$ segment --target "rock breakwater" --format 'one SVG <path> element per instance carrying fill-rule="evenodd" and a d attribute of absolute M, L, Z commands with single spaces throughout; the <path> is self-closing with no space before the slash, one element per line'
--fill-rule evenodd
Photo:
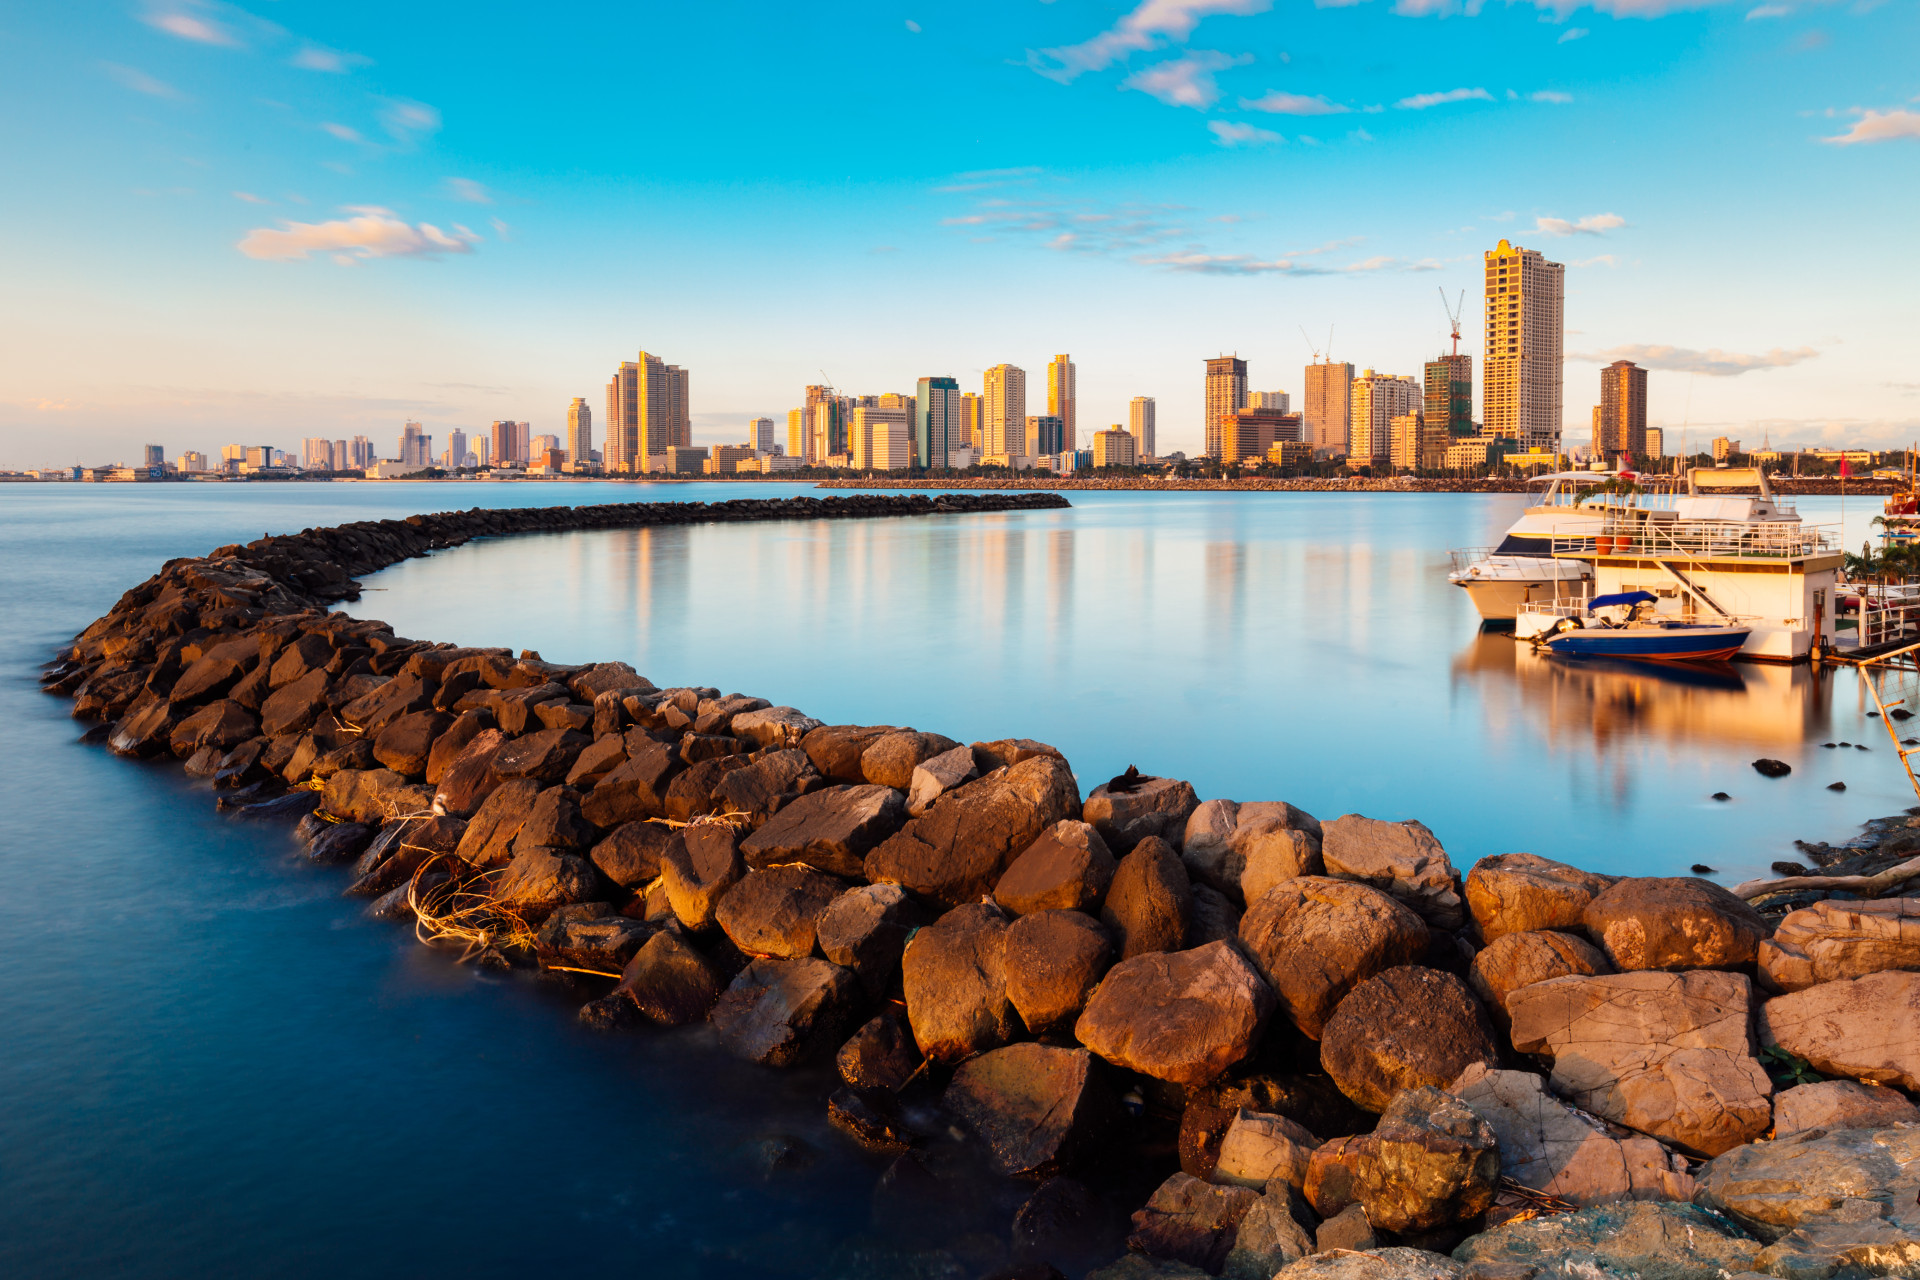
<path fill-rule="evenodd" d="M 1316 817 L 1283 800 L 1201 799 L 1187 782 L 1133 771 L 1085 790 L 1060 752 L 1033 738 L 964 743 L 910 726 L 829 724 L 767 699 L 710 688 L 659 688 L 625 663 L 554 664 L 532 653 L 416 641 L 327 607 L 357 594 L 356 575 L 484 535 L 746 519 L 982 512 L 1064 506 L 1053 495 L 951 495 L 467 512 L 304 531 L 167 564 L 59 653 L 43 679 L 118 754 L 181 759 L 236 816 L 291 822 L 313 861 L 352 867 L 348 893 L 462 959 L 573 983 L 583 1021 L 621 1035 L 704 1022 L 731 1052 L 773 1068 L 833 1063 L 819 1106 L 846 1139 L 887 1156 L 881 1191 L 942 1197 L 968 1162 L 1035 1186 L 1006 1243 L 1002 1275 L 1189 1276 L 1682 1277 L 1757 1271 L 1792 1280 L 1919 1274 L 1920 900 L 1753 886 L 1753 902 L 1701 879 L 1596 875 L 1527 853 L 1484 858 L 1462 874 L 1420 823 Z M 879 1274 L 978 1274 L 932 1251 L 891 1259 Z M 1872 858 L 1899 858 L 1907 828 L 1887 826 Z"/>

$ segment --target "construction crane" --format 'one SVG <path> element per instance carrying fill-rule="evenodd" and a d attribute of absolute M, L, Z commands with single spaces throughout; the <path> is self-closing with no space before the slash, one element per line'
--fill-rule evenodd
<path fill-rule="evenodd" d="M 1448 307 L 1445 301 L 1444 289 L 1442 287 L 1439 291 L 1442 299 L 1443 309 L 1447 312 L 1450 323 L 1452 343 L 1452 355 L 1458 357 L 1458 345 L 1461 335 L 1460 319 L 1464 309 L 1464 289 L 1460 294 L 1459 299 L 1454 306 Z"/>
<path fill-rule="evenodd" d="M 1304 340 L 1312 352 L 1314 363 L 1321 363 L 1322 351 L 1315 348 L 1311 338 L 1307 333 L 1303 326 L 1299 326 Z M 1331 357 L 1331 346 L 1334 326 L 1330 325 L 1328 338 L 1325 349 L 1326 358 L 1330 361 Z"/>

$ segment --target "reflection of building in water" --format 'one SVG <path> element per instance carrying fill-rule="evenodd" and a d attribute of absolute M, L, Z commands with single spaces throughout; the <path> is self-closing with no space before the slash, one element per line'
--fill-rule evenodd
<path fill-rule="evenodd" d="M 1247 577 L 1247 545 L 1242 541 L 1211 541 L 1205 544 L 1203 580 L 1206 586 L 1207 611 L 1211 630 L 1210 643 L 1230 650 L 1238 646 L 1245 620 Z"/>

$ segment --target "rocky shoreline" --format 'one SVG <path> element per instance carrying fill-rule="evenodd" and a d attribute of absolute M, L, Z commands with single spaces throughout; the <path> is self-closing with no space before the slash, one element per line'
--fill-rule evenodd
<path fill-rule="evenodd" d="M 1920 818 L 1883 818 L 1846 846 L 1802 845 L 1821 871 L 1727 889 L 1697 878 L 1608 877 L 1518 852 L 1481 859 L 1462 876 L 1426 827 L 1349 815 L 1322 821 L 1282 800 L 1200 800 L 1187 782 L 1131 771 L 1086 791 L 1054 748 L 1022 737 L 966 744 L 913 728 L 824 724 L 793 708 L 709 688 L 658 688 L 625 664 L 555 665 L 534 654 L 417 642 L 326 607 L 358 594 L 355 576 L 478 536 L 732 520 L 986 512 L 1065 506 L 1052 494 L 840 498 L 475 511 L 307 530 L 168 563 L 60 652 L 42 678 L 115 753 L 181 759 L 236 816 L 293 822 L 312 861 L 352 866 L 348 893 L 471 963 L 536 971 L 579 992 L 581 1019 L 617 1035 L 704 1022 L 730 1051 L 773 1068 L 832 1062 L 839 1078 L 819 1103 L 847 1140 L 892 1156 L 875 1195 L 943 1197 L 957 1154 L 1034 1188 L 1014 1220 L 1002 1279 L 1054 1276 L 1130 1211 L 1126 1256 L 1085 1273 L 1093 1280 L 1203 1276 L 1343 1280 L 1719 1279 L 1747 1271 L 1796 1280 L 1920 1274 L 1920 941 L 1920 866 Z M 890 1274 L 973 1275 L 949 1254 L 893 1263 Z"/>
<path fill-rule="evenodd" d="M 950 487 L 990 491 L 1228 491 L 1416 493 L 1527 493 L 1530 481 L 1517 477 L 1450 478 L 1390 477 L 1323 477 L 1215 479 L 1148 476 L 1052 475 L 1042 474 L 1007 478 L 965 477 L 958 481 L 894 479 L 885 476 L 818 481 L 820 489 L 942 489 Z M 1900 481 L 1839 479 L 1774 475 L 1768 477 L 1775 492 L 1783 496 L 1846 495 L 1869 497 L 1905 492 L 1906 486 Z"/>

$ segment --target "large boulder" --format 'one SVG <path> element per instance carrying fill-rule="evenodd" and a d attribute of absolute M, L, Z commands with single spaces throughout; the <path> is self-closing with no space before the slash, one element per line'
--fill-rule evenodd
<path fill-rule="evenodd" d="M 1381 891 L 1361 884 L 1323 877 L 1302 877 L 1278 883 L 1250 905 L 1240 924 L 1240 940 L 1258 970 L 1278 997 L 1280 1010 L 1305 1034 L 1316 1039 L 1336 1006 L 1356 984 L 1388 968 L 1416 961 L 1427 951 L 1430 931 L 1418 915 Z"/>
<path fill-rule="evenodd" d="M 1824 1074 L 1920 1091 L 1920 972 L 1886 970 L 1855 979 L 1828 982 L 1767 1000 L 1761 1010 L 1758 1028 L 1763 1045 L 1778 1046 L 1802 1057 Z"/>
<path fill-rule="evenodd" d="M 819 722 L 790 707 L 777 705 L 733 714 L 729 730 L 732 734 L 750 742 L 760 749 L 798 747 L 807 734 L 823 725 Z"/>
<path fill-rule="evenodd" d="M 491 715 L 482 710 L 462 714 L 454 718 L 451 725 L 434 739 L 429 750 L 424 772 L 424 779 L 429 785 L 437 786 L 472 742 L 491 727 Z"/>
<path fill-rule="evenodd" d="M 843 891 L 821 912 L 814 929 L 822 954 L 832 962 L 854 970 L 868 990 L 878 995 L 887 989 L 897 971 L 907 935 L 924 920 L 924 913 L 897 885 L 861 885 Z"/>
<path fill-rule="evenodd" d="M 1823 1280 L 1874 1275 L 1911 1276 L 1920 1257 L 1920 1126 L 1880 1129 L 1816 1130 L 1737 1148 L 1713 1160 L 1698 1174 L 1695 1203 L 1725 1214 L 1770 1247 L 1758 1255 L 1752 1268 L 1783 1277 Z"/>
<path fill-rule="evenodd" d="M 567 850 L 584 850 L 592 846 L 597 832 L 581 815 L 578 793 L 564 786 L 549 786 L 534 798 L 514 839 L 515 850 L 538 845 Z"/>
<path fill-rule="evenodd" d="M 626 760 L 626 744 L 619 733 L 610 733 L 596 739 L 580 753 L 568 771 L 565 779 L 566 785 L 583 789 L 590 789 Z"/>
<path fill-rule="evenodd" d="M 714 918 L 735 946 L 745 955 L 796 958 L 812 954 L 815 948 L 817 923 L 822 913 L 846 886 L 843 882 L 803 864 L 789 864 L 750 872 L 719 899 Z"/>
<path fill-rule="evenodd" d="M 1240 1225 L 1261 1197 L 1246 1187 L 1212 1185 L 1183 1173 L 1175 1173 L 1157 1188 L 1144 1207 L 1132 1215 L 1133 1230 L 1127 1239 L 1128 1248 L 1152 1257 L 1185 1263 L 1213 1275 L 1220 1274 L 1236 1242 Z"/>
<path fill-rule="evenodd" d="M 921 1053 L 937 1061 L 954 1062 L 1008 1043 L 1018 1031 L 1017 1017 L 1007 993 L 1005 966 L 1006 920 L 996 908 L 987 904 L 973 904 L 952 909 L 934 923 L 918 930 L 907 943 L 902 960 L 902 977 L 908 1016 Z"/>
<path fill-rule="evenodd" d="M 1240 802 L 1213 799 L 1198 806 L 1187 820 L 1181 854 L 1193 879 L 1226 895 L 1230 900 L 1250 904 L 1282 880 L 1325 873 L 1321 852 L 1321 823 L 1287 802 Z"/>
<path fill-rule="evenodd" d="M 1461 1280 L 1468 1274 L 1466 1268 L 1445 1255 L 1415 1248 L 1394 1246 L 1362 1249 L 1341 1248 L 1308 1256 L 1275 1273 L 1272 1280 Z"/>
<path fill-rule="evenodd" d="M 1251 1053 L 1274 1006 L 1274 995 L 1235 945 L 1222 940 L 1190 951 L 1146 954 L 1115 964 L 1092 994 L 1074 1028 L 1077 1040 L 1116 1066 L 1180 1085 L 1205 1086 Z"/>
<path fill-rule="evenodd" d="M 710 961 L 672 929 L 663 929 L 653 935 L 626 966 L 615 993 L 629 996 L 642 1013 L 657 1024 L 672 1026 L 684 1025 L 705 1019 L 728 983 Z"/>
<path fill-rule="evenodd" d="M 308 673 L 269 694 L 262 703 L 260 713 L 262 732 L 275 737 L 303 731 L 311 727 L 327 708 L 326 697 L 329 686 L 329 678 L 323 669 Z"/>
<path fill-rule="evenodd" d="M 1770 937 L 1759 943 L 1757 957 L 1763 983 L 1777 991 L 1794 992 L 1819 983 L 1856 978 L 1884 970 L 1920 970 L 1920 897 L 1861 901 L 1826 899 L 1786 914 Z"/>
<path fill-rule="evenodd" d="M 851 1036 L 836 1054 L 836 1069 L 846 1084 L 856 1088 L 879 1088 L 895 1091 L 902 1089 L 918 1070 L 921 1060 L 906 1021 L 891 1009 L 874 1017 Z"/>
<path fill-rule="evenodd" d="M 443 712 L 429 710 L 410 713 L 391 722 L 374 737 L 373 748 L 375 758 L 384 766 L 404 776 L 424 779 L 435 744 L 455 723 L 455 717 Z"/>
<path fill-rule="evenodd" d="M 1507 934 L 1545 930 L 1580 930 L 1586 905 L 1615 882 L 1616 877 L 1597 875 L 1526 852 L 1483 857 L 1470 869 L 1465 882 L 1466 901 L 1483 942 L 1489 945 Z"/>
<path fill-rule="evenodd" d="M 1321 1139 L 1355 1135 L 1375 1127 L 1378 1118 L 1355 1107 L 1326 1076 L 1316 1073 L 1304 1075 L 1259 1074 L 1223 1078 L 1211 1085 L 1189 1090 L 1176 1141 L 1182 1169 L 1196 1177 L 1211 1178 L 1226 1135 L 1242 1112 L 1282 1116 Z"/>
<path fill-rule="evenodd" d="M 410 783 L 399 775 L 383 768 L 365 770 L 341 769 L 327 777 L 322 794 L 322 807 L 328 814 L 360 823 L 377 824 L 403 816 L 425 816 L 432 809 L 433 797 L 427 789 Z"/>
<path fill-rule="evenodd" d="M 1688 1200 L 1695 1187 L 1684 1160 L 1652 1138 L 1624 1133 L 1617 1137 L 1601 1122 L 1554 1097 L 1537 1074 L 1473 1064 L 1448 1089 L 1491 1126 L 1498 1140 L 1501 1174 L 1521 1186 L 1581 1206 L 1624 1200 Z"/>
<path fill-rule="evenodd" d="M 1059 1172 L 1094 1145 L 1111 1116 L 1112 1103 L 1090 1053 L 1083 1049 L 1021 1043 L 985 1052 L 959 1065 L 943 1098 L 945 1108 L 984 1142 L 994 1168 L 1002 1175 L 1041 1178 Z"/>
<path fill-rule="evenodd" d="M 539 959 L 546 966 L 570 966 L 617 972 L 625 969 L 648 939 L 658 933 L 655 925 L 614 913 L 606 902 L 594 901 L 554 908 L 535 938 Z"/>
<path fill-rule="evenodd" d="M 498 728 L 487 728 L 476 734 L 442 772 L 435 786 L 433 805 L 444 812 L 463 817 L 471 817 L 502 781 L 492 768 L 494 758 L 509 739 Z"/>
<path fill-rule="evenodd" d="M 836 876 L 861 877 L 867 854 L 906 822 L 905 800 L 899 791 L 877 785 L 826 787 L 789 802 L 743 842 L 740 850 L 750 866 L 765 867 L 780 863 L 802 862 Z"/>
<path fill-rule="evenodd" d="M 902 729 L 887 733 L 875 739 L 861 754 L 861 772 L 867 782 L 890 788 L 904 794 L 912 787 L 914 769 L 923 762 L 953 750 L 960 745 L 941 735 Z"/>
<path fill-rule="evenodd" d="M 1204 884 L 1193 884 L 1191 888 L 1192 904 L 1186 940 L 1187 947 L 1196 947 L 1212 941 L 1238 941 L 1242 912 L 1225 895 Z"/>
<path fill-rule="evenodd" d="M 822 780 L 802 750 L 792 748 L 761 755 L 746 766 L 724 775 L 715 786 L 712 793 L 720 812 L 746 814 L 757 820 L 773 815 L 800 796 L 822 785 Z"/>
<path fill-rule="evenodd" d="M 1649 1134 L 1695 1155 L 1713 1156 L 1761 1136 L 1769 1128 L 1771 1083 L 1752 1052 L 1752 985 L 1743 975 L 1709 971 L 1674 973 L 1645 971 L 1610 975 L 1560 978 L 1522 988 L 1507 997 L 1514 1047 L 1521 1052 L 1552 1057 L 1552 1088 L 1576 1105 L 1603 1118 Z"/>
<path fill-rule="evenodd" d="M 661 876 L 663 855 L 674 838 L 673 830 L 663 823 L 639 821 L 621 825 L 592 846 L 589 858 L 609 881 L 625 889 L 642 889 Z"/>
<path fill-rule="evenodd" d="M 1097 910 L 1114 878 L 1116 862 L 1098 831 L 1086 822 L 1066 818 L 1043 831 L 1004 871 L 994 889 L 995 902 L 1014 915 L 1051 910 Z"/>
<path fill-rule="evenodd" d="M 680 829 L 661 852 L 661 883 L 673 915 L 686 929 L 698 931 L 714 926 L 718 905 L 725 894 L 744 876 L 746 869 L 737 847 L 738 835 L 726 824 L 702 823 Z"/>
<path fill-rule="evenodd" d="M 1501 1167 L 1495 1131 L 1458 1098 L 1427 1085 L 1397 1094 L 1372 1134 L 1335 1140 L 1316 1149 L 1310 1158 L 1305 1194 L 1321 1217 L 1332 1217 L 1354 1201 L 1362 1204 L 1373 1227 L 1396 1232 L 1427 1231 L 1476 1218 L 1491 1206 Z"/>
<path fill-rule="evenodd" d="M 583 806 L 584 815 L 599 828 L 606 829 L 644 818 L 666 816 L 666 793 L 681 766 L 680 758 L 666 745 L 646 737 L 636 729 L 626 736 L 627 760 L 614 768 L 594 785 Z"/>
<path fill-rule="evenodd" d="M 1920 1124 L 1920 1107 L 1897 1089 L 1867 1085 L 1849 1080 L 1828 1080 L 1794 1086 L 1775 1094 L 1773 1109 L 1775 1138 L 1786 1137 L 1812 1130 L 1872 1129 L 1889 1128 L 1898 1124 Z"/>
<path fill-rule="evenodd" d="M 1294 1189 L 1282 1182 L 1271 1185 L 1241 1220 L 1221 1272 L 1225 1280 L 1270 1280 L 1278 1271 L 1312 1253 L 1316 1244 L 1302 1222 L 1312 1222 L 1312 1215 Z"/>
<path fill-rule="evenodd" d="M 929 808 L 943 795 L 979 775 L 978 761 L 971 747 L 958 747 L 922 761 L 913 770 L 907 801 L 909 814 L 917 817 Z"/>
<path fill-rule="evenodd" d="M 857 1017 L 860 1003 L 859 983 L 851 971 L 814 957 L 791 959 L 765 958 L 754 960 L 739 973 L 715 1005 L 709 1018 L 724 1045 L 740 1056 L 768 1066 L 794 1066 L 823 1055 L 842 1042 Z"/>
<path fill-rule="evenodd" d="M 1109 848 L 1122 857 L 1147 836 L 1158 837 L 1177 850 L 1181 845 L 1188 819 L 1199 803 L 1191 784 L 1173 779 L 1135 775 L 1096 786 L 1083 804 L 1081 818 L 1097 830 Z"/>
<path fill-rule="evenodd" d="M 1583 927 L 1620 971 L 1659 970 L 1732 969 L 1754 962 L 1759 943 L 1768 935 L 1767 924 L 1754 908 L 1722 887 L 1702 879 L 1687 877 L 1624 878 L 1595 897 L 1583 912 Z"/>
<path fill-rule="evenodd" d="M 1450 930 L 1459 930 L 1466 918 L 1458 877 L 1438 839 L 1418 821 L 1384 821 L 1348 814 L 1323 826 L 1321 850 L 1327 876 L 1370 884 L 1407 905 L 1430 925 Z"/>
<path fill-rule="evenodd" d="M 1322 1030 L 1320 1062 L 1344 1094 L 1367 1111 L 1382 1112 L 1400 1091 L 1426 1085 L 1443 1089 L 1471 1064 L 1494 1065 L 1499 1054 L 1487 1014 L 1464 982 L 1454 975 L 1418 966 L 1396 966 L 1358 984 L 1339 1004 Z"/>
<path fill-rule="evenodd" d="M 861 766 L 863 752 L 880 738 L 897 730 L 890 726 L 833 725 L 817 727 L 805 733 L 801 745 L 820 774 L 831 781 L 854 784 L 865 784 L 867 780 Z"/>
<path fill-rule="evenodd" d="M 233 700 L 221 699 L 199 708 L 179 721 L 169 734 L 169 745 L 176 756 L 186 757 L 203 748 L 213 748 L 224 753 L 259 735 L 258 721 L 249 711 Z"/>
<path fill-rule="evenodd" d="M 529 921 L 541 920 L 556 907 L 595 900 L 603 891 L 602 882 L 591 864 L 585 858 L 544 847 L 531 847 L 515 855 L 491 887 L 491 898 L 499 905 L 512 909 Z"/>
<path fill-rule="evenodd" d="M 1111 939 L 1099 922 L 1079 911 L 1045 910 L 1019 916 L 1007 930 L 1005 945 L 1007 993 L 1029 1032 L 1042 1039 L 1069 1036 L 1089 996 L 1112 962 L 1114 951 Z"/>
<path fill-rule="evenodd" d="M 1284 1116 L 1242 1109 L 1237 1113 L 1221 1141 L 1209 1181 L 1265 1189 L 1269 1182 L 1278 1179 L 1297 1191 L 1303 1190 L 1312 1153 L 1322 1142 L 1305 1127 Z"/>
<path fill-rule="evenodd" d="M 517 779 L 500 786 L 487 796 L 469 822 L 457 851 L 459 857 L 472 866 L 483 869 L 505 865 L 513 855 L 516 840 L 541 794 L 541 785 L 532 779 Z"/>
<path fill-rule="evenodd" d="M 1064 759 L 1039 755 L 955 789 L 866 856 L 865 877 L 874 883 L 893 883 L 948 907 L 976 901 L 990 893 L 1007 866 L 1047 828 L 1079 811 L 1078 788 Z"/>
<path fill-rule="evenodd" d="M 1454 1250 L 1454 1259 L 1467 1265 L 1467 1276 L 1516 1277 L 1525 1274 L 1593 1280 L 1708 1280 L 1750 1270 L 1758 1245 L 1721 1217 L 1688 1204 L 1632 1202 L 1592 1206 L 1570 1213 L 1546 1214 L 1508 1222 L 1466 1240 Z"/>
<path fill-rule="evenodd" d="M 1503 1030 L 1509 1025 L 1505 999 L 1511 992 L 1535 983 L 1570 976 L 1591 976 L 1614 971 L 1602 953 L 1585 939 L 1563 932 L 1545 930 L 1504 933 L 1473 956 L 1467 981 L 1486 1006 L 1495 1024 Z"/>
<path fill-rule="evenodd" d="M 1193 907 L 1192 893 L 1184 864 L 1170 845 L 1157 836 L 1146 836 L 1118 862 L 1099 915 L 1114 937 L 1122 960 L 1152 952 L 1178 951 L 1185 945 Z"/>

